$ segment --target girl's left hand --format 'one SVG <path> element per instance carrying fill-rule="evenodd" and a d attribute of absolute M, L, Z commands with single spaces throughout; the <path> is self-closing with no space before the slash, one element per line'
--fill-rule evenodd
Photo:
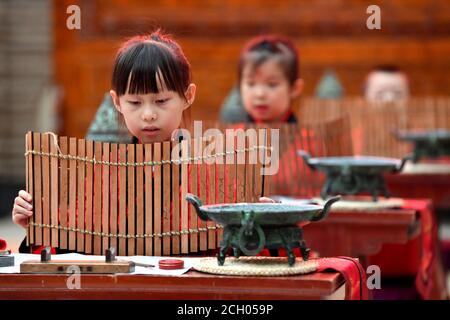
<path fill-rule="evenodd" d="M 260 197 L 259 200 L 259 202 L 266 203 L 280 203 L 280 201 L 275 201 L 275 200 L 268 197 Z"/>
<path fill-rule="evenodd" d="M 260 197 L 259 200 L 259 202 L 264 203 L 281 203 L 281 201 L 275 201 L 275 200 L 268 197 Z M 308 225 L 311 222 L 309 221 L 302 221 L 297 224 L 301 227 Z"/>

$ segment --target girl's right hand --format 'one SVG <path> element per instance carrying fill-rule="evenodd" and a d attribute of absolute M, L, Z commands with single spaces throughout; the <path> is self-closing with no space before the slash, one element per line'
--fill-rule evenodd
<path fill-rule="evenodd" d="M 282 201 L 277 201 L 271 198 L 267 197 L 260 197 L 259 200 L 259 202 L 264 203 L 279 203 Z"/>
<path fill-rule="evenodd" d="M 14 223 L 23 227 L 23 228 L 27 228 L 28 224 L 28 220 L 33 214 L 33 208 L 31 204 L 32 198 L 30 194 L 23 190 L 20 190 L 16 199 L 15 197 L 14 206 L 12 212 L 12 219 Z"/>

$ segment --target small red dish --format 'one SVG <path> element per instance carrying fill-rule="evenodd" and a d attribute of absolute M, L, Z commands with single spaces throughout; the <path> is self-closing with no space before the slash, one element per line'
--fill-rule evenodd
<path fill-rule="evenodd" d="M 159 261 L 159 269 L 167 270 L 182 269 L 184 268 L 184 261 L 179 259 L 165 259 Z"/>

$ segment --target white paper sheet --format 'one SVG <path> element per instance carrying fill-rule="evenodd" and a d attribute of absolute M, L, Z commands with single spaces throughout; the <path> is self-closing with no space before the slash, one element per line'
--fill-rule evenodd
<path fill-rule="evenodd" d="M 284 204 L 301 205 L 314 204 L 314 201 L 311 199 L 303 199 L 294 197 L 278 195 L 273 195 L 269 197 L 276 201 L 280 202 Z"/>
<path fill-rule="evenodd" d="M 176 257 L 176 259 L 180 259 L 184 261 L 184 269 L 168 270 L 162 270 L 158 268 L 158 261 L 165 259 L 175 259 L 172 257 L 138 256 L 117 256 L 117 260 L 124 260 L 154 265 L 155 267 L 151 268 L 136 266 L 134 272 L 129 274 L 163 275 L 173 275 L 171 276 L 181 275 L 187 272 L 199 258 L 182 258 Z M 36 254 L 29 254 L 13 253 L 15 266 L 11 267 L 0 267 L 0 274 L 9 273 L 7 274 L 20 273 L 20 264 L 25 261 L 30 260 L 40 260 L 40 255 Z M 74 253 L 67 254 L 51 255 L 51 260 L 93 260 L 104 261 L 105 257 L 103 256 L 85 255 Z"/>

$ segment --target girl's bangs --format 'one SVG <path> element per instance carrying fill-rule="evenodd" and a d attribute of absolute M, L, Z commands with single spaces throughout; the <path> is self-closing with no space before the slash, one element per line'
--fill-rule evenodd
<path fill-rule="evenodd" d="M 175 90 L 174 81 L 173 77 L 170 76 L 170 68 L 168 68 L 169 63 L 168 63 L 167 58 L 161 50 L 155 46 L 150 46 L 144 45 L 131 66 L 129 77 L 129 83 L 126 91 L 131 94 L 139 94 L 158 93 L 164 89 L 171 90 Z"/>
<path fill-rule="evenodd" d="M 125 84 L 123 77 L 120 86 L 124 89 L 123 94 L 127 93 L 132 94 L 146 94 L 151 93 L 155 94 L 164 90 L 175 91 L 184 96 L 184 91 L 181 84 L 183 80 L 179 72 L 177 72 L 178 68 L 170 52 L 166 50 L 158 45 L 139 44 L 134 48 L 124 54 L 123 60 L 130 62 L 124 64 L 123 75 L 127 75 Z"/>

